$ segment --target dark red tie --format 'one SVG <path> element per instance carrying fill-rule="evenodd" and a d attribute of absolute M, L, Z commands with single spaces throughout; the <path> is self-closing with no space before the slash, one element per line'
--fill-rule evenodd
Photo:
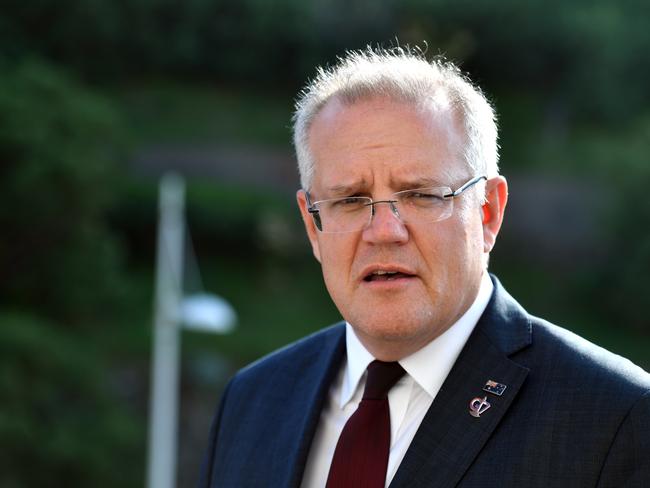
<path fill-rule="evenodd" d="M 375 360 L 367 368 L 368 373 L 363 398 L 354 414 L 349 418 L 338 440 L 328 477 L 327 488 L 384 488 L 390 447 L 390 416 L 387 393 L 406 371 L 396 362 L 383 362 Z"/>

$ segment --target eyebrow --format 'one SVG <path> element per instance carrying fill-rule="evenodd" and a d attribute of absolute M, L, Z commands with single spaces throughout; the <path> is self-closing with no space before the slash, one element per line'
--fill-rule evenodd
<path fill-rule="evenodd" d="M 420 177 L 412 180 L 391 181 L 391 186 L 397 191 L 422 188 L 437 187 L 447 187 L 448 185 L 440 182 L 440 180 L 434 177 Z M 359 181 L 346 184 L 339 184 L 331 186 L 326 189 L 327 198 L 334 198 L 352 195 L 358 193 L 367 192 L 367 183 L 364 179 Z"/>
<path fill-rule="evenodd" d="M 334 197 L 341 196 L 345 196 L 349 195 L 363 191 L 367 188 L 367 183 L 363 180 L 349 184 L 340 184 L 332 186 L 326 189 L 327 194 Z"/>
<path fill-rule="evenodd" d="M 391 186 L 399 190 L 404 190 L 421 188 L 438 187 L 445 187 L 449 185 L 442 183 L 439 179 L 432 177 L 420 177 L 415 179 L 409 180 L 395 181 L 391 181 Z"/>

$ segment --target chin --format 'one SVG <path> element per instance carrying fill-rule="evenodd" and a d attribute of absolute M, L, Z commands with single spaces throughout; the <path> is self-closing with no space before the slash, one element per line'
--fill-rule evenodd
<path fill-rule="evenodd" d="M 421 340 L 431 335 L 433 325 L 431 313 L 406 314 L 402 313 L 372 313 L 355 316 L 349 321 L 354 327 L 356 332 L 376 341 L 385 341 L 386 343 L 399 342 L 409 342 Z"/>

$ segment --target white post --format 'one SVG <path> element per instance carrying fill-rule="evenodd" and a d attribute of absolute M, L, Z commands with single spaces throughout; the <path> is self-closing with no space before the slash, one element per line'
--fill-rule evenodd
<path fill-rule="evenodd" d="M 151 488 L 173 488 L 176 483 L 177 438 L 179 375 L 179 353 L 180 331 L 178 322 L 182 293 L 184 229 L 184 201 L 185 191 L 183 179 L 176 175 L 168 174 L 163 176 L 160 187 L 159 227 L 158 232 L 152 366 L 151 373 L 151 383 L 148 467 L 147 486 Z"/>

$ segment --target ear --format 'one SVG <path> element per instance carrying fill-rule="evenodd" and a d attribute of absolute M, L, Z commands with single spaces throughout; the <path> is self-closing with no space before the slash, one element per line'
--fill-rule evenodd
<path fill-rule="evenodd" d="M 506 179 L 502 176 L 497 176 L 486 181 L 486 202 L 482 207 L 483 220 L 482 220 L 484 240 L 484 252 L 489 253 L 494 247 L 503 219 L 508 197 L 508 188 Z"/>
<path fill-rule="evenodd" d="M 308 206 L 306 198 L 305 191 L 301 189 L 296 194 L 297 201 L 306 230 L 309 239 L 311 244 L 313 253 L 315 257 L 319 262 L 321 261 L 318 237 L 318 233 L 312 216 L 308 211 Z"/>

